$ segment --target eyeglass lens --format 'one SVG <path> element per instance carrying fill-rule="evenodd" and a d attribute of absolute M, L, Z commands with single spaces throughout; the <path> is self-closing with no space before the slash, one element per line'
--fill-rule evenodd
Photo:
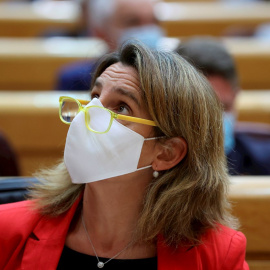
<path fill-rule="evenodd" d="M 89 107 L 87 111 L 87 115 L 88 119 L 87 119 L 89 127 L 93 130 L 99 132 L 105 132 L 109 128 L 111 120 L 111 113 L 105 109 L 98 107 Z"/>
<path fill-rule="evenodd" d="M 86 117 L 87 123 L 90 129 L 91 129 L 98 132 L 105 132 L 109 128 L 111 120 L 111 113 L 104 108 L 98 107 L 90 107 L 92 106 L 84 108 L 86 109 Z M 61 111 L 61 115 L 63 120 L 69 123 L 71 123 L 75 117 L 79 112 L 79 108 L 78 104 L 74 101 L 72 100 L 66 99 L 62 101 Z"/>
<path fill-rule="evenodd" d="M 61 115 L 63 120 L 69 123 L 71 123 L 77 114 L 78 114 L 79 108 L 78 104 L 74 101 L 72 100 L 66 99 L 64 100 L 63 100 L 61 108 Z"/>

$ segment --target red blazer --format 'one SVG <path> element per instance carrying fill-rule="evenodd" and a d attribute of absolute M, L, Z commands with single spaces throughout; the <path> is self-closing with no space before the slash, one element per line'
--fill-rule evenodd
<path fill-rule="evenodd" d="M 54 218 L 50 218 L 42 216 L 37 212 L 30 209 L 31 201 L 26 201 L 3 205 L 0 206 L 0 269 L 9 270 L 23 269 L 56 270 L 65 242 L 66 236 L 69 226 L 77 207 L 79 200 L 77 200 L 70 210 L 63 214 Z M 204 244 L 191 248 L 181 247 L 176 250 L 173 250 L 164 244 L 160 236 L 157 247 L 158 265 L 158 270 L 244 270 L 249 270 L 248 266 L 245 260 L 245 252 L 246 240 L 243 234 L 223 226 L 217 231 L 210 230 L 203 237 Z"/>

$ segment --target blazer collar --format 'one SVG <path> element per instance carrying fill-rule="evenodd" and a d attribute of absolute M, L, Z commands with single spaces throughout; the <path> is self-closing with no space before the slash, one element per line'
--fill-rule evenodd
<path fill-rule="evenodd" d="M 82 193 L 80 196 L 68 211 L 57 217 L 53 217 L 51 218 L 43 216 L 40 219 L 26 243 L 22 260 L 22 269 L 56 269 L 65 243 L 66 236 L 68 232 L 69 226 L 75 213 L 78 206 L 82 198 Z"/>

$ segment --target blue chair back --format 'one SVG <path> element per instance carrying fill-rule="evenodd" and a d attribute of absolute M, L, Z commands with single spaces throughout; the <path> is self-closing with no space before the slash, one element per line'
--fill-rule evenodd
<path fill-rule="evenodd" d="M 0 177 L 0 204 L 10 203 L 25 200 L 26 196 L 28 192 L 28 188 L 32 185 L 39 182 L 38 181 L 37 179 L 32 177 Z"/>

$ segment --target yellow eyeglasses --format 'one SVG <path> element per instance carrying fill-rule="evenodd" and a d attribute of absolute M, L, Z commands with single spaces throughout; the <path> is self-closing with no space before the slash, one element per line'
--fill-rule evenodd
<path fill-rule="evenodd" d="M 113 119 L 123 120 L 143 124 L 152 126 L 156 126 L 155 121 L 135 117 L 118 114 L 106 108 L 99 106 L 95 105 L 84 107 L 91 101 L 82 100 L 64 96 L 59 97 L 59 116 L 62 122 L 66 124 L 70 124 L 78 113 L 81 111 L 83 111 L 85 115 L 85 122 L 86 126 L 90 131 L 101 134 L 109 131 L 112 125 Z"/>

